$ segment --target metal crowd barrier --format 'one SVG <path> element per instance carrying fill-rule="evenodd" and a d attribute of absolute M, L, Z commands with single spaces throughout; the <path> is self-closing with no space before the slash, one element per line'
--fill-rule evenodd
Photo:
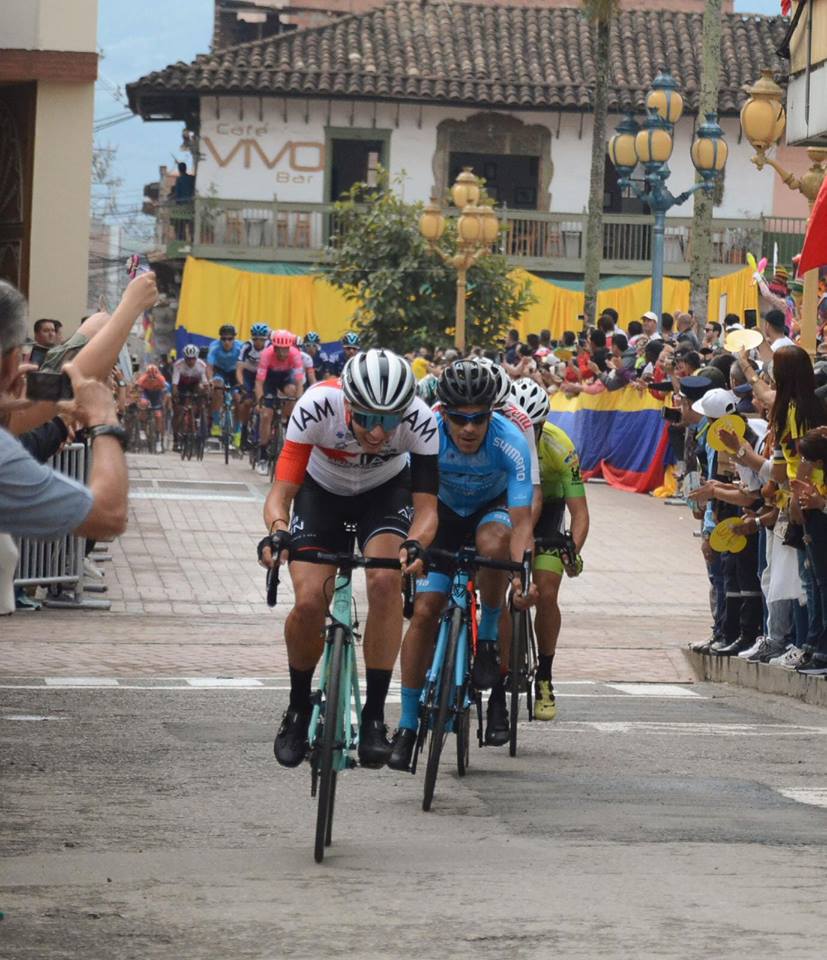
<path fill-rule="evenodd" d="M 108 609 L 112 606 L 108 600 L 92 600 L 84 597 L 84 570 L 83 565 L 86 548 L 86 538 L 69 535 L 59 539 L 48 541 L 23 538 L 18 539 L 19 557 L 14 579 L 15 587 L 41 585 L 49 587 L 49 594 L 44 601 L 44 606 L 61 608 Z M 87 462 L 87 447 L 81 443 L 73 443 L 62 450 L 51 459 L 53 469 L 81 482 L 85 482 Z"/>

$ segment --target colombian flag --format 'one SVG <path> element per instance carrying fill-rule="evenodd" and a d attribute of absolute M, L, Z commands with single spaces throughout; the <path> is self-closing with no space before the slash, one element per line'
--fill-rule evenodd
<path fill-rule="evenodd" d="M 662 416 L 663 402 L 648 391 L 640 392 L 631 386 L 616 391 L 593 394 L 582 393 L 572 398 L 558 392 L 551 399 L 551 409 L 548 419 L 566 432 L 577 448 L 584 478 L 603 477 L 610 485 L 632 492 L 650 492 L 663 484 L 665 468 L 672 462 L 667 426 Z"/>

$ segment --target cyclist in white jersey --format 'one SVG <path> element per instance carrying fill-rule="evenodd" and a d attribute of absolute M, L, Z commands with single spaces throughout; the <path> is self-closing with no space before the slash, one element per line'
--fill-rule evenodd
<path fill-rule="evenodd" d="M 305 350 L 305 343 L 302 337 L 297 336 L 295 345 L 300 351 L 306 379 L 306 383 L 308 387 L 314 385 L 317 381 L 313 357 Z"/>
<path fill-rule="evenodd" d="M 238 418 L 241 425 L 241 448 L 246 450 L 248 426 L 253 407 L 256 376 L 261 354 L 267 344 L 267 339 L 270 332 L 268 325 L 263 323 L 256 323 L 251 326 L 251 338 L 242 345 L 236 368 L 236 379 L 243 389 L 243 394 L 238 406 Z"/>
<path fill-rule="evenodd" d="M 265 567 L 286 558 L 286 549 L 291 549 L 290 571 L 296 602 L 284 625 L 291 682 L 290 702 L 274 743 L 275 756 L 283 766 L 297 766 L 305 756 L 313 672 L 322 653 L 327 591 L 325 587 L 335 575 L 334 567 L 300 562 L 301 549 L 344 550 L 346 537 L 344 522 L 356 523 L 358 543 L 366 556 L 383 557 L 399 555 L 406 573 L 422 574 L 421 552 L 436 534 L 439 438 L 435 417 L 416 393 L 416 381 L 408 362 L 388 351 L 371 349 L 348 360 L 340 382 L 318 384 L 299 399 L 290 418 L 284 446 L 276 466 L 275 482 L 265 503 L 264 518 L 270 534 L 259 543 L 259 559 Z M 386 764 L 391 748 L 384 723 L 384 703 L 401 642 L 402 614 L 399 573 L 388 570 L 367 570 L 368 612 L 364 635 L 367 693 L 360 726 L 359 755 L 362 765 L 377 768 Z"/>

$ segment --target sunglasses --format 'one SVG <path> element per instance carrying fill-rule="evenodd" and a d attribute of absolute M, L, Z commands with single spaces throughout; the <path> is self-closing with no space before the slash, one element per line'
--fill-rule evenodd
<path fill-rule="evenodd" d="M 235 338 L 233 337 L 222 337 L 219 339 L 223 342 L 233 342 Z"/>
<path fill-rule="evenodd" d="M 476 426 L 488 422 L 491 416 L 491 411 L 485 411 L 474 414 L 465 414 L 458 412 L 450 411 L 446 411 L 446 415 L 451 422 L 458 426 L 472 425 Z"/>
<path fill-rule="evenodd" d="M 353 420 L 357 425 L 366 430 L 370 431 L 379 425 L 386 433 L 390 432 L 401 424 L 402 417 L 397 415 L 368 414 L 354 411 L 352 415 Z"/>

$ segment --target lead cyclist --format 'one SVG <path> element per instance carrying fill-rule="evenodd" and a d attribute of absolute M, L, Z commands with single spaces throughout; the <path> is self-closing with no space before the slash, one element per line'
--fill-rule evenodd
<path fill-rule="evenodd" d="M 424 572 L 420 555 L 436 536 L 439 438 L 435 417 L 416 393 L 416 381 L 409 363 L 389 351 L 372 349 L 348 359 L 339 382 L 326 381 L 304 394 L 293 409 L 272 487 L 265 504 L 264 517 L 269 534 L 259 543 L 259 561 L 268 568 L 292 556 L 289 568 L 296 600 L 284 626 L 290 674 L 290 702 L 274 742 L 275 757 L 283 766 L 297 766 L 305 756 L 313 674 L 324 648 L 324 623 L 336 567 L 301 562 L 301 550 L 343 551 L 346 541 L 344 522 L 356 523 L 358 544 L 366 557 L 399 557 L 405 573 L 417 576 Z M 361 765 L 378 769 L 386 764 L 391 750 L 384 721 L 384 704 L 400 646 L 403 620 L 399 572 L 392 570 L 366 570 L 368 609 L 364 638 L 367 694 L 361 717 L 358 752 Z"/>
<path fill-rule="evenodd" d="M 536 551 L 534 563 L 534 581 L 539 594 L 535 617 L 535 629 L 538 647 L 538 666 L 535 682 L 534 718 L 550 722 L 557 715 L 552 676 L 552 666 L 561 627 L 561 616 L 558 599 L 563 572 L 576 577 L 582 570 L 581 551 L 589 532 L 589 513 L 577 450 L 568 435 L 559 427 L 547 421 L 549 402 L 545 388 L 529 378 L 522 378 L 512 383 L 511 398 L 530 417 L 536 432 L 542 494 L 542 509 L 535 527 L 535 535 L 540 538 L 549 537 L 564 530 L 566 509 L 570 517 L 571 533 L 576 553 L 573 558 L 564 558 L 560 549 L 544 549 Z M 563 566 L 566 559 L 572 561 L 568 567 Z"/>

